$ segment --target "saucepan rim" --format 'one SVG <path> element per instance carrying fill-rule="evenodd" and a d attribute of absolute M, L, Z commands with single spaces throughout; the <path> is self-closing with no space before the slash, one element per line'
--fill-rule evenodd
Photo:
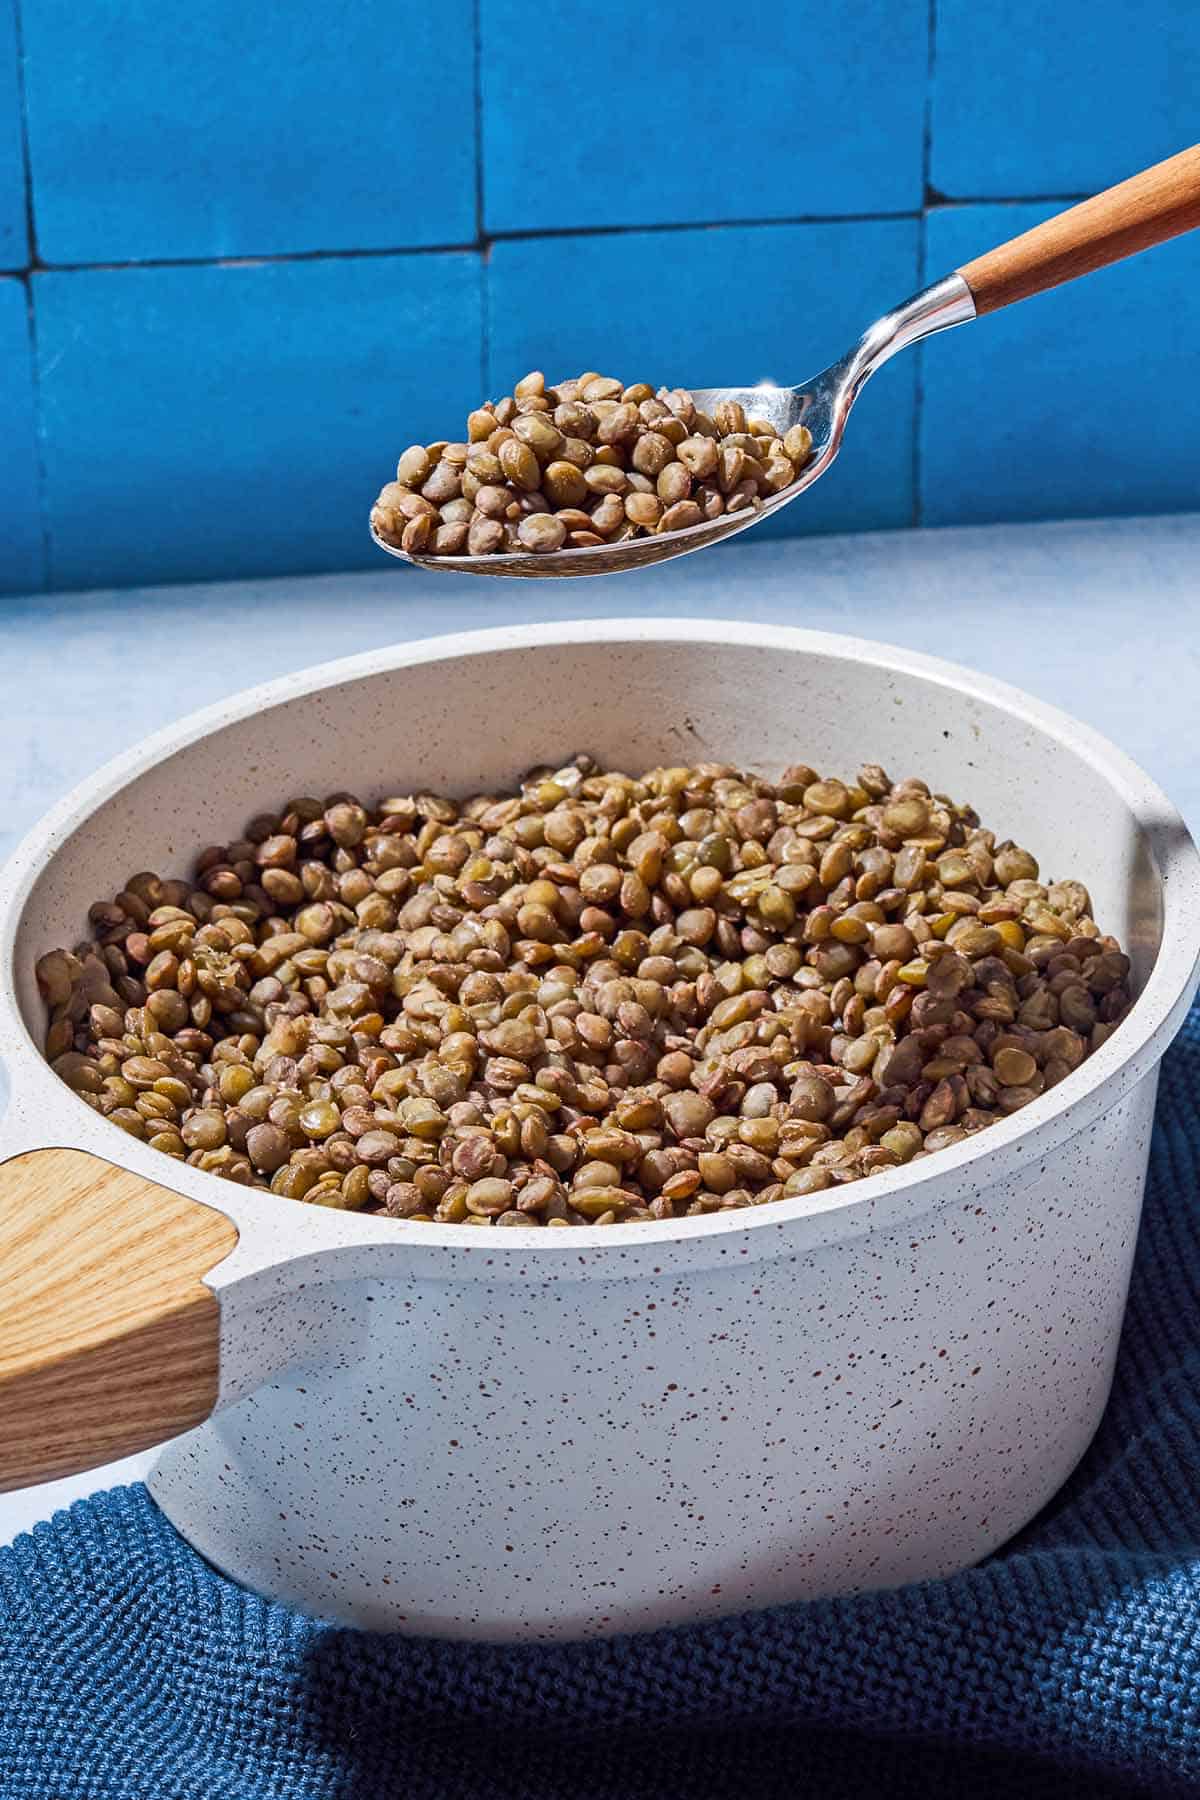
<path fill-rule="evenodd" d="M 359 1245 L 445 1252 L 492 1270 L 509 1258 L 548 1274 L 553 1259 L 574 1254 L 580 1276 L 599 1250 L 648 1251 L 704 1239 L 722 1256 L 760 1231 L 810 1222 L 818 1235 L 880 1225 L 1005 1180 L 1071 1138 L 1151 1071 L 1182 1021 L 1200 970 L 1200 856 L 1176 808 L 1139 766 L 1090 727 L 1010 686 L 944 660 L 856 637 L 731 620 L 610 618 L 500 627 L 415 640 L 331 661 L 243 690 L 150 735 L 81 782 L 29 831 L 0 871 L 0 1041 L 12 1084 L 9 1113 L 0 1129 L 3 1153 L 73 1142 L 221 1211 L 258 1239 L 295 1254 Z M 761 648 L 868 665 L 995 706 L 1091 765 L 1128 807 L 1150 848 L 1162 894 L 1163 936 L 1151 972 L 1119 1030 L 1077 1070 L 1018 1114 L 926 1160 L 836 1189 L 715 1216 L 535 1233 L 471 1232 L 451 1225 L 406 1226 L 379 1216 L 341 1213 L 235 1185 L 162 1156 L 94 1113 L 48 1067 L 21 1014 L 15 987 L 14 946 L 34 885 L 59 849 L 99 808 L 155 765 L 249 717 L 313 693 L 394 670 L 518 650 L 568 649 L 597 643 Z"/>

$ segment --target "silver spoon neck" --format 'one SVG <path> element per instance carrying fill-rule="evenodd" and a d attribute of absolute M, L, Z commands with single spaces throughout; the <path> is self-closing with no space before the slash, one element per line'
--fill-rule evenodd
<path fill-rule="evenodd" d="M 954 273 L 927 287 L 874 322 L 843 361 L 844 377 L 853 397 L 873 372 L 900 351 L 930 335 L 976 319 L 976 305 L 969 286 L 960 274 Z"/>

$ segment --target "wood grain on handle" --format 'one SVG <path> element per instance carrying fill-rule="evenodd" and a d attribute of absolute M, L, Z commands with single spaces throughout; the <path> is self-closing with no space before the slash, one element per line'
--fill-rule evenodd
<path fill-rule="evenodd" d="M 79 1150 L 44 1149 L 17 1156 L 0 1166 L 0 1492 L 75 1473 L 144 1449 L 205 1420 L 216 1402 L 218 1374 L 219 1303 L 201 1279 L 237 1244 L 237 1229 L 222 1214 Z"/>
<path fill-rule="evenodd" d="M 1200 146 L 1192 147 L 1048 220 L 958 269 L 972 291 L 980 316 L 1090 272 L 1200 226 Z"/>

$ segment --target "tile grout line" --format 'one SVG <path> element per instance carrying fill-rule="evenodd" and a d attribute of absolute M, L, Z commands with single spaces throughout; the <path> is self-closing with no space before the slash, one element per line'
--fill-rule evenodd
<path fill-rule="evenodd" d="M 922 136 L 922 188 L 923 204 L 918 229 L 918 292 L 928 284 L 928 217 L 931 189 L 934 84 L 936 57 L 937 0 L 928 0 L 926 84 Z M 913 486 L 912 528 L 919 529 L 923 518 L 921 437 L 925 395 L 923 346 L 919 343 L 915 347 L 913 434 L 911 449 L 911 473 Z"/>
<path fill-rule="evenodd" d="M 796 215 L 777 218 L 736 218 L 702 221 L 641 223 L 613 226 L 578 226 L 517 231 L 483 231 L 472 240 L 423 245 L 396 245 L 366 248 L 334 248 L 261 254 L 249 252 L 236 256 L 154 257 L 100 261 L 37 263 L 38 272 L 101 272 L 179 267 L 250 267 L 282 263 L 410 257 L 457 253 L 488 253 L 496 243 L 535 242 L 578 237 L 618 237 L 636 234 L 698 232 L 735 229 L 771 229 L 776 227 L 866 223 L 919 218 L 919 211 Z"/>
<path fill-rule="evenodd" d="M 20 0 L 12 0 L 16 56 L 16 81 L 23 168 L 25 214 L 30 265 L 19 275 L 25 290 L 31 385 L 33 400 L 39 531 L 43 559 L 42 590 L 51 591 L 52 546 L 49 522 L 44 420 L 38 351 L 38 334 L 31 272 L 38 262 L 38 255 L 26 97 L 24 43 Z"/>
<path fill-rule="evenodd" d="M 925 212 L 934 212 L 968 206 L 1013 206 L 1047 204 L 1076 204 L 1093 196 L 1094 190 L 1088 191 L 1008 195 L 962 195 L 948 196 L 929 186 L 926 193 Z"/>
<path fill-rule="evenodd" d="M 472 72 L 472 90 L 475 140 L 475 179 L 474 183 L 475 241 L 482 247 L 485 242 L 484 219 L 484 170 L 481 0 L 472 0 L 473 59 Z"/>
<path fill-rule="evenodd" d="M 484 226 L 485 198 L 482 60 L 482 31 L 481 0 L 472 0 L 473 54 L 473 93 L 475 148 L 475 233 L 480 252 L 479 280 L 480 284 L 480 395 L 486 395 L 489 390 L 490 336 L 489 286 L 487 265 L 490 253 Z"/>
<path fill-rule="evenodd" d="M 778 228 L 905 221 L 923 222 L 931 213 L 969 206 L 1068 205 L 1090 197 L 1085 194 L 957 197 L 951 199 L 931 191 L 924 207 L 907 211 L 793 215 L 775 218 L 750 217 L 699 221 L 640 223 L 612 226 L 579 226 L 482 233 L 472 240 L 425 245 L 397 245 L 363 249 L 348 247 L 234 256 L 156 257 L 106 261 L 48 262 L 35 255 L 26 266 L 0 272 L 18 277 L 46 273 L 128 272 L 175 268 L 248 268 L 284 264 L 476 253 L 485 258 L 496 244 L 552 241 L 562 239 L 733 230 L 769 230 Z"/>
<path fill-rule="evenodd" d="M 726 229 L 757 229 L 788 226 L 870 222 L 884 220 L 899 220 L 917 217 L 917 209 L 886 210 L 881 209 L 834 213 L 813 213 L 740 216 L 694 220 L 666 220 L 598 225 L 581 224 L 520 229 L 497 229 L 485 234 L 484 243 L 511 241 L 548 240 L 580 236 L 619 236 L 639 233 L 703 231 Z"/>

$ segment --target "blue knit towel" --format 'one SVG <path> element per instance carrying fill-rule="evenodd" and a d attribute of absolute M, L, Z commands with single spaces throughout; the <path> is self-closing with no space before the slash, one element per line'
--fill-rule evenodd
<path fill-rule="evenodd" d="M 997 1795 L 1023 1799 L 1200 1793 L 1200 1008 L 1166 1061 L 1146 1208 L 1112 1398 L 1096 1441 L 1067 1487 L 1019 1540 L 981 1567 L 950 1580 L 625 1639 L 543 1648 L 509 1648 L 366 1636 L 319 1624 L 240 1591 L 182 1543 L 139 1486 L 83 1501 L 0 1553 L 0 1797 L 4 1800 L 625 1800 L 779 1800 Z"/>

